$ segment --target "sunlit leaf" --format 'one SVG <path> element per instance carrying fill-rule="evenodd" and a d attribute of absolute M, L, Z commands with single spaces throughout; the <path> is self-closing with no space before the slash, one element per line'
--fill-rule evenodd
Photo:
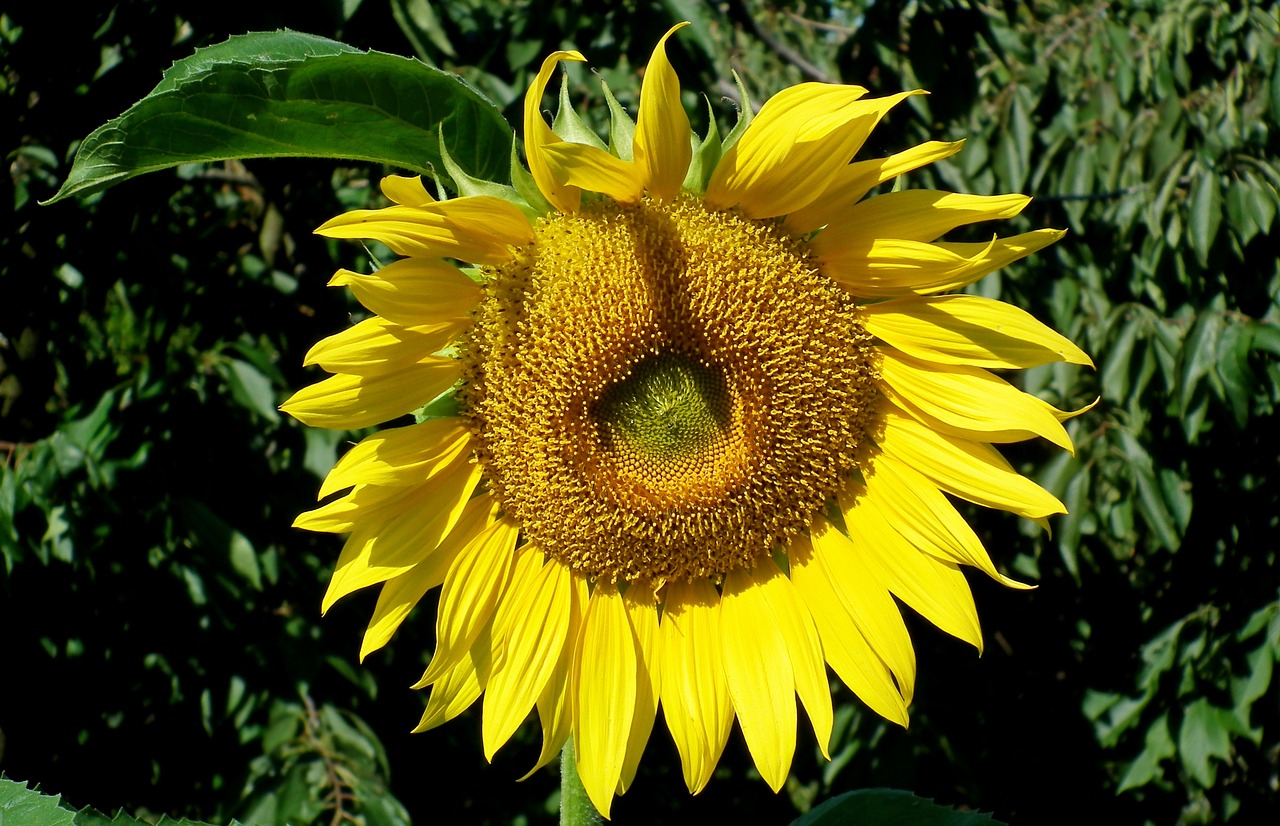
<path fill-rule="evenodd" d="M 494 105 L 458 77 L 413 60 L 376 52 L 364 53 L 327 39 L 291 32 L 241 35 L 176 63 L 152 92 L 120 116 L 94 131 L 81 145 L 67 179 L 52 201 L 97 191 L 137 175 L 189 163 L 265 157 L 326 157 L 381 163 L 425 174 L 441 162 L 436 132 L 441 132 L 454 160 L 469 173 L 492 180 L 505 180 L 511 130 Z"/>

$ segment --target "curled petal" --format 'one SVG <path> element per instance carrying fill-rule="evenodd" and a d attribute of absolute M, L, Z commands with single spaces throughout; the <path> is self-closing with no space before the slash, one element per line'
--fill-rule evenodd
<path fill-rule="evenodd" d="M 806 82 L 771 97 L 740 138 L 722 157 L 709 183 L 706 195 L 707 205 L 716 210 L 738 205 L 749 218 L 777 217 L 800 209 L 815 200 L 857 151 L 884 114 L 897 103 L 919 91 L 862 101 L 866 88 Z"/>
<path fill-rule="evenodd" d="M 833 245 L 819 256 L 823 271 L 855 295 L 864 298 L 889 298 L 913 293 L 930 294 L 959 289 L 1006 265 L 1029 255 L 1060 239 L 1065 233 L 1059 230 L 1042 229 L 1006 238 L 996 238 L 986 243 L 928 243 L 910 240 L 881 238 L 843 245 Z"/>
<path fill-rule="evenodd" d="M 665 46 L 667 41 L 675 32 L 691 24 L 683 22 L 672 27 L 663 37 L 655 48 L 645 71 L 633 144 L 634 161 L 642 184 L 653 198 L 669 201 L 678 194 L 692 158 L 691 128 L 681 100 L 679 79 L 666 57 Z"/>
<path fill-rule="evenodd" d="M 398 176 L 392 175 L 383 177 L 380 183 L 380 189 L 389 200 L 401 206 L 418 207 L 436 203 L 436 199 L 428 193 L 421 180 L 421 176 Z"/>
<path fill-rule="evenodd" d="M 643 194 L 643 181 L 638 177 L 636 169 L 632 163 L 622 160 L 605 150 L 587 144 L 563 142 L 545 144 L 542 151 L 545 163 L 553 179 L 560 183 L 571 185 L 575 188 L 602 193 L 621 204 L 638 204 Z"/>
<path fill-rule="evenodd" d="M 578 51 L 557 51 L 547 57 L 526 94 L 524 105 L 524 140 L 526 156 L 530 171 L 539 189 L 550 204 L 560 212 L 574 212 L 578 209 L 581 191 L 578 187 L 561 183 L 554 177 L 543 148 L 560 140 L 546 123 L 541 112 L 541 102 L 552 73 L 560 61 L 584 62 L 585 58 Z"/>

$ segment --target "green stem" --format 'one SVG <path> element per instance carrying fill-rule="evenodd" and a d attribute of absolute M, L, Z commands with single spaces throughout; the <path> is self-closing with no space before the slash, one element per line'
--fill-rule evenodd
<path fill-rule="evenodd" d="M 561 753 L 560 826 L 601 826 L 603 819 L 589 799 L 576 769 L 576 758 L 573 738 L 566 741 Z"/>

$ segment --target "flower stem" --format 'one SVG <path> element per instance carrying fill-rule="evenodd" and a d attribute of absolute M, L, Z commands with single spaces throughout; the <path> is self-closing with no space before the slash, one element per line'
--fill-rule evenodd
<path fill-rule="evenodd" d="M 588 797 L 576 768 L 576 757 L 573 738 L 566 741 L 561 753 L 561 769 L 560 826 L 600 826 L 604 821 Z"/>

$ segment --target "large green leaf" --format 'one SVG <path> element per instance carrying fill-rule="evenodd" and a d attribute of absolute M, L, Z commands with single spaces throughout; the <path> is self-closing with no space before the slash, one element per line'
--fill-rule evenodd
<path fill-rule="evenodd" d="M 0 826 L 11 824 L 27 826 L 72 826 L 75 814 L 60 807 L 60 796 L 47 796 L 27 787 L 26 783 L 19 783 L 4 777 L 0 777 Z"/>
<path fill-rule="evenodd" d="M 839 795 L 826 801 L 792 822 L 791 826 L 842 826 L 847 823 L 862 826 L 997 826 L 1000 822 L 995 820 L 988 814 L 970 811 L 966 812 L 936 804 L 906 791 L 889 789 L 864 789 Z"/>
<path fill-rule="evenodd" d="M 382 163 L 425 174 L 442 165 L 437 134 L 441 135 L 453 160 L 472 176 L 505 182 L 513 134 L 494 104 L 460 78 L 414 60 L 377 52 L 361 52 L 326 38 L 284 31 L 239 36 L 173 64 L 153 91 L 119 117 L 96 130 L 83 141 L 65 183 L 51 201 L 100 190 L 138 175 L 187 163 L 263 157 L 327 157 Z"/>
<path fill-rule="evenodd" d="M 151 821 L 158 826 L 209 826 L 183 818 L 175 820 L 163 815 L 157 821 L 136 819 L 122 811 L 110 817 L 90 807 L 75 811 L 63 807 L 60 795 L 46 795 L 19 782 L 0 775 L 0 826 L 144 826 Z M 239 826 L 239 822 L 233 819 L 228 826 Z"/>

